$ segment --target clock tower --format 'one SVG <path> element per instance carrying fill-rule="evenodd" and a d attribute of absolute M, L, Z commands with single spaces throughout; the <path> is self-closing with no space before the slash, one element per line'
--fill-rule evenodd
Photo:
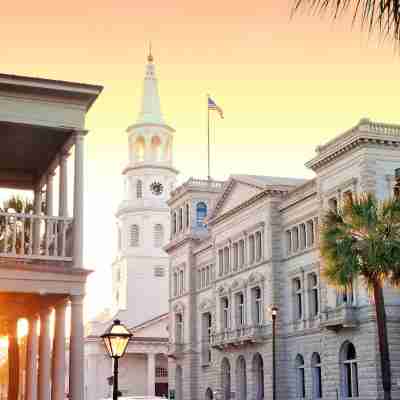
<path fill-rule="evenodd" d="M 172 156 L 172 145 L 174 129 L 165 123 L 161 110 L 153 56 L 150 51 L 147 59 L 140 112 L 136 122 L 127 128 L 128 150 L 128 162 L 123 171 L 124 187 L 124 195 L 116 213 L 118 234 L 118 255 L 112 267 L 113 309 L 120 319 L 129 326 L 134 326 L 168 312 L 168 257 L 163 248 L 169 239 L 170 227 L 170 216 L 167 201 L 175 184 L 177 172 L 173 167 Z"/>

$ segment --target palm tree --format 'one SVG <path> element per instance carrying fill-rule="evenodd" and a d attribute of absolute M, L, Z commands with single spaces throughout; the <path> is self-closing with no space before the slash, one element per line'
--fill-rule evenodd
<path fill-rule="evenodd" d="M 386 201 L 380 202 L 371 194 L 365 194 L 358 197 L 348 198 L 342 208 L 334 209 L 327 212 L 321 231 L 321 254 L 324 265 L 323 275 L 328 284 L 332 285 L 343 291 L 348 289 L 354 279 L 361 277 L 374 301 L 379 343 L 382 381 L 385 400 L 391 400 L 391 374 L 385 310 L 383 291 L 383 286 L 386 282 L 398 287 L 400 283 L 400 198 L 396 197 Z"/>
<path fill-rule="evenodd" d="M 389 37 L 400 44 L 400 2 L 397 0 L 294 0 L 293 12 L 295 12 L 301 8 L 306 7 L 314 11 L 321 12 L 332 10 L 334 19 L 344 12 L 351 12 L 353 15 L 353 22 L 360 19 L 362 25 L 368 27 L 370 31 L 375 30 L 384 35 Z"/>

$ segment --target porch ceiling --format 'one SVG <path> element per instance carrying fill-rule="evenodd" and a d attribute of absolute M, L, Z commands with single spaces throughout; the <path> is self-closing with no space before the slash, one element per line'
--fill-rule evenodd
<path fill-rule="evenodd" d="M 71 135 L 71 129 L 56 129 L 42 126 L 30 125 L 0 121 L 0 187 L 23 189 L 33 189 L 40 178 L 47 170 L 55 157 L 67 142 Z"/>
<path fill-rule="evenodd" d="M 9 319 L 29 317 L 29 316 L 34 315 L 45 309 L 53 306 L 67 297 L 66 295 L 60 295 L 52 294 L 44 295 L 29 293 L 0 293 L 0 302 L 1 306 L 0 313 L 0 319 L 6 320 Z"/>

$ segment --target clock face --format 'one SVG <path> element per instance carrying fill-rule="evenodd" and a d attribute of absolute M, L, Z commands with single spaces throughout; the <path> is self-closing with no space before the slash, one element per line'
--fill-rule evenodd
<path fill-rule="evenodd" d="M 153 182 L 150 186 L 150 188 L 151 192 L 155 195 L 160 195 L 163 191 L 163 185 L 159 182 Z"/>

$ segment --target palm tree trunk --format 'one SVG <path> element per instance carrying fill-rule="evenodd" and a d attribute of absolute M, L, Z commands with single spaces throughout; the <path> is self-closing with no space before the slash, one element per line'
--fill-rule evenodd
<path fill-rule="evenodd" d="M 379 347 L 381 366 L 382 383 L 384 392 L 384 400 L 391 400 L 391 372 L 388 340 L 386 320 L 386 313 L 385 309 L 383 292 L 381 282 L 375 281 L 373 289 L 378 332 Z"/>

